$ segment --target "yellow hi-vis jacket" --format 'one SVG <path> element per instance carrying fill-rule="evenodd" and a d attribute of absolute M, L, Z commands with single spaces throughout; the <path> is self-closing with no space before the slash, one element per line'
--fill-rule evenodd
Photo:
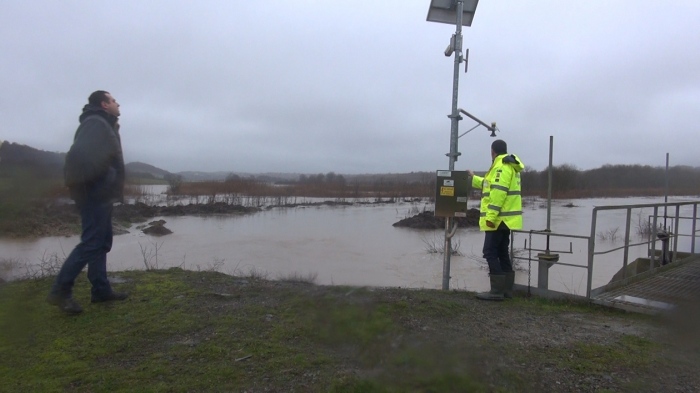
<path fill-rule="evenodd" d="M 525 168 L 522 162 L 515 154 L 503 154 L 495 157 L 489 170 L 484 177 L 474 175 L 472 179 L 472 187 L 482 190 L 479 225 L 481 231 L 495 231 L 502 221 L 512 230 L 522 229 L 521 177 L 520 172 Z M 486 220 L 494 224 L 493 228 L 486 225 Z"/>

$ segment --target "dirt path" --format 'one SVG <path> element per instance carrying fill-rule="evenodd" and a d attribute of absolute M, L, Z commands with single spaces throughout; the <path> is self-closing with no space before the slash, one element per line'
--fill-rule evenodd
<path fill-rule="evenodd" d="M 700 346 L 692 347 L 677 328 L 674 318 L 685 315 L 687 310 L 662 318 L 626 313 L 583 304 L 547 301 L 520 297 L 506 302 L 486 302 L 477 300 L 472 293 L 378 288 L 338 288 L 281 282 L 207 281 L 199 278 L 191 283 L 207 293 L 235 294 L 231 299 L 212 297 L 200 306 L 205 309 L 220 313 L 232 306 L 236 309 L 265 305 L 273 316 L 284 306 L 291 291 L 317 301 L 323 325 L 333 325 L 333 321 L 323 321 L 324 306 L 337 307 L 348 304 L 359 305 L 368 313 L 387 307 L 397 310 L 390 314 L 398 327 L 389 335 L 372 344 L 374 355 L 341 346 L 334 349 L 334 357 L 342 359 L 338 372 L 347 367 L 356 376 L 384 379 L 407 378 L 407 370 L 390 360 L 399 353 L 416 350 L 424 368 L 415 372 L 427 374 L 462 370 L 492 382 L 488 391 L 541 392 L 700 392 Z M 364 361 L 365 356 L 380 356 L 380 360 Z M 684 330 L 686 334 L 692 331 L 693 340 L 697 341 L 696 330 Z M 319 318 L 318 314 L 313 313 L 302 317 Z M 692 328 L 700 328 L 696 320 Z M 266 293 L 263 298 L 254 293 Z"/>

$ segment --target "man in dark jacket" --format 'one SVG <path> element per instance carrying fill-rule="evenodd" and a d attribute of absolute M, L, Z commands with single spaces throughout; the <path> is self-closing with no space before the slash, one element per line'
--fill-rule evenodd
<path fill-rule="evenodd" d="M 47 301 L 69 314 L 77 314 L 83 311 L 81 306 L 73 300 L 72 291 L 76 277 L 88 265 L 88 278 L 92 285 L 91 300 L 94 303 L 127 299 L 128 294 L 113 291 L 107 277 L 106 256 L 111 249 L 113 236 L 112 229 L 112 210 L 114 202 L 123 202 L 123 195 L 125 171 L 119 131 L 118 117 L 120 116 L 119 105 L 109 92 L 98 90 L 91 94 L 79 118 L 80 124 L 75 134 L 73 143 L 66 157 L 64 171 L 65 181 L 80 213 L 82 228 L 81 240 L 65 261 L 51 289 Z"/>

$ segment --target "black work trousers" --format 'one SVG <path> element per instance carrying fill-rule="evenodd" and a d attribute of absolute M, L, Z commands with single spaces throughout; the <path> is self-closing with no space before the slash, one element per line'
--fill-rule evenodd
<path fill-rule="evenodd" d="M 490 275 L 501 275 L 513 271 L 512 264 L 509 253 L 510 237 L 510 229 L 502 221 L 495 231 L 485 231 L 485 237 L 483 251 L 483 256 L 487 261 Z"/>

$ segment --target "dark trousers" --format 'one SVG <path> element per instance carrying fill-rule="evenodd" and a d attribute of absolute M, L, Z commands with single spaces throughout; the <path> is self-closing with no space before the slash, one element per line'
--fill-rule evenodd
<path fill-rule="evenodd" d="M 92 297 L 103 297 L 111 294 L 112 290 L 107 277 L 106 260 L 107 253 L 111 250 L 113 238 L 112 225 L 112 202 L 87 200 L 78 203 L 81 219 L 82 228 L 81 241 L 73 250 L 64 262 L 51 289 L 51 293 L 64 297 L 71 297 L 75 280 L 84 267 L 88 266 L 87 276 L 92 285 Z"/>
<path fill-rule="evenodd" d="M 512 264 L 509 253 L 510 235 L 510 230 L 502 221 L 496 231 L 485 231 L 485 238 L 483 250 L 483 255 L 487 262 L 489 267 L 489 273 L 492 275 L 501 275 L 513 271 Z"/>

